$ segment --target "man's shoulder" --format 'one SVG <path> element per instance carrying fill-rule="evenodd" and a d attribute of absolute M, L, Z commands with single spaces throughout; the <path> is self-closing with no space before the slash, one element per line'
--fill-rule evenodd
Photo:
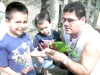
<path fill-rule="evenodd" d="M 91 39 L 91 38 L 87 41 L 85 45 L 89 45 L 93 47 L 93 46 L 98 49 L 98 47 L 100 51 L 100 37 L 96 37 L 95 39 Z"/>

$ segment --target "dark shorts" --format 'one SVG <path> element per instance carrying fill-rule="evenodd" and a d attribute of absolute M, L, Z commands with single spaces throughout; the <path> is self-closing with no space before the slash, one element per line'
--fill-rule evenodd
<path fill-rule="evenodd" d="M 67 67 L 62 63 L 61 62 L 53 61 L 54 66 L 55 65 L 59 68 L 64 69 L 68 71 L 68 75 L 75 75 L 70 71 L 69 71 Z"/>

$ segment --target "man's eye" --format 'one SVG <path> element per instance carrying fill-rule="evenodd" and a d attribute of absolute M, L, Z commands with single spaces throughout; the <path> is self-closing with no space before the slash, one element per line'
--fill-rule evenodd
<path fill-rule="evenodd" d="M 73 19 L 63 19 L 64 23 L 66 20 L 68 22 L 72 22 L 76 20 Z"/>
<path fill-rule="evenodd" d="M 75 20 L 71 19 L 68 19 L 68 22 L 73 22 Z"/>

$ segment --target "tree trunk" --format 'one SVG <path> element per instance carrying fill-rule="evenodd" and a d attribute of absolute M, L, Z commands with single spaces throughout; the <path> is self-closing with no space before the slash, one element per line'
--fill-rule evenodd
<path fill-rule="evenodd" d="M 52 24 L 52 28 L 56 30 L 58 30 L 58 26 L 59 14 L 59 0 L 50 0 L 50 13 Z"/>

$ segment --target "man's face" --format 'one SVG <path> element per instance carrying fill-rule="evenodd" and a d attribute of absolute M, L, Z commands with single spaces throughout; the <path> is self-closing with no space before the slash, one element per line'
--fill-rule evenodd
<path fill-rule="evenodd" d="M 48 22 L 50 21 L 44 21 L 43 24 L 37 24 L 37 26 L 40 32 L 45 35 L 47 36 L 51 34 L 51 26 L 50 28 L 51 24 Z"/>
<path fill-rule="evenodd" d="M 27 24 L 28 18 L 28 14 L 25 14 L 20 12 L 16 12 L 12 14 L 12 17 L 10 21 L 8 20 L 5 21 L 9 24 L 10 33 L 11 35 L 19 37 L 19 35 L 20 37 L 23 32 L 24 32 L 28 25 Z"/>
<path fill-rule="evenodd" d="M 76 12 L 65 12 L 64 15 L 64 25 L 66 33 L 71 34 L 76 34 L 80 33 L 82 26 L 82 21 L 83 20 L 79 19 L 78 18 L 75 13 Z"/>

